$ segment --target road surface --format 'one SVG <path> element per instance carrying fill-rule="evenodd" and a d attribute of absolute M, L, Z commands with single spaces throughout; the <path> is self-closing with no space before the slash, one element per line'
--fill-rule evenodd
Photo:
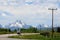
<path fill-rule="evenodd" d="M 33 39 L 18 39 L 12 38 L 8 38 L 8 36 L 14 36 L 18 34 L 3 34 L 5 35 L 0 35 L 0 40 L 35 40 Z M 37 34 L 39 33 L 23 33 L 20 35 L 28 35 Z"/>

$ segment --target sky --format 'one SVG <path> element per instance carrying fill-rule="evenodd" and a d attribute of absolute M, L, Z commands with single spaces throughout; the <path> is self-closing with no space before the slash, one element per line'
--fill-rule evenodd
<path fill-rule="evenodd" d="M 0 0 L 0 24 L 4 24 L 4 25 L 15 22 L 17 20 L 21 20 L 25 23 L 29 25 L 34 25 L 35 26 L 39 24 L 42 24 L 51 25 L 52 19 L 52 15 L 51 17 L 52 13 L 50 9 L 49 11 L 48 8 L 55 8 L 53 9 L 57 8 L 58 9 L 54 11 L 54 25 L 59 25 L 60 23 L 60 0 Z"/>

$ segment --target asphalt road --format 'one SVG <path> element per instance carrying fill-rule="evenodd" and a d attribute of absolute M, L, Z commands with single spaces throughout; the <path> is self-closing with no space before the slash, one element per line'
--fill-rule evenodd
<path fill-rule="evenodd" d="M 34 39 L 18 39 L 12 38 L 8 38 L 8 36 L 14 36 L 18 34 L 3 34 L 5 35 L 0 35 L 0 40 L 36 40 Z M 23 33 L 20 35 L 32 35 L 37 34 L 39 33 Z"/>

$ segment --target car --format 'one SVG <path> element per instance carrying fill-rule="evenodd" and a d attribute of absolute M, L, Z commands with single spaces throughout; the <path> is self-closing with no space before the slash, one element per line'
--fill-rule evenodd
<path fill-rule="evenodd" d="M 22 33 L 19 31 L 17 31 L 17 34 L 20 35 Z"/>

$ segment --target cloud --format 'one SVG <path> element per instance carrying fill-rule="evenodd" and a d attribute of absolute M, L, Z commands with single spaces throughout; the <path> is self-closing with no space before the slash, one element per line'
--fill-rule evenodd
<path fill-rule="evenodd" d="M 6 14 L 2 13 L 2 16 L 8 16 Z"/>
<path fill-rule="evenodd" d="M 0 9 L 0 16 L 12 16 L 14 14 L 9 13 L 11 12 L 1 11 Z"/>
<path fill-rule="evenodd" d="M 19 0 L 18 3 L 16 3 L 16 0 L 13 0 L 14 2 L 10 3 L 10 5 L 7 6 L 4 6 L 4 5 L 7 5 L 5 4 L 3 5 L 3 6 L 0 6 L 0 10 L 7 11 L 5 13 L 8 12 L 9 14 L 8 15 L 10 15 L 10 13 L 12 13 L 14 16 L 13 17 L 16 20 L 18 18 L 18 19 L 21 19 L 26 22 L 26 23 L 33 24 L 37 23 L 37 24 L 42 23 L 43 24 L 43 23 L 46 23 L 46 24 L 51 24 L 51 11 L 50 10 L 48 10 L 48 8 L 59 8 L 57 11 L 54 11 L 54 14 L 56 16 L 57 15 L 57 17 L 55 18 L 56 21 L 56 18 L 58 18 L 57 20 L 59 19 L 60 15 L 59 13 L 60 13 L 59 11 L 60 11 L 59 5 L 58 5 L 59 3 L 57 3 L 59 0 L 34 0 L 32 1 L 32 0 Z M 9 0 L 9 2 L 11 2 L 12 0 Z M 26 4 L 28 4 L 27 6 Z M 19 5 L 18 7 L 17 5 Z M 6 3 L 6 2 L 3 2 Z M 2 14 L 5 15 L 5 14 Z M 58 15 L 59 15 L 59 18 Z M 4 1 L 6 1 L 4 0 Z M 18 3 L 20 3 L 18 4 Z M 9 12 L 11 12 L 9 13 Z M 26 20 L 28 20 L 26 21 Z M 20 2 L 21 1 L 21 2 Z M 11 20 L 12 20 L 12 19 Z M 49 22 L 50 21 L 50 22 Z"/>

